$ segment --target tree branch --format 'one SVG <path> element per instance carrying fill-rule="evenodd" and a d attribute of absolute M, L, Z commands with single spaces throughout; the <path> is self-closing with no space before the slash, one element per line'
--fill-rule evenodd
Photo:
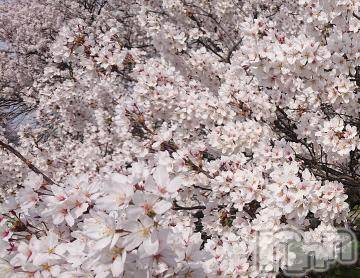
<path fill-rule="evenodd" d="M 176 210 L 199 210 L 206 209 L 206 206 L 200 206 L 202 205 L 189 207 L 184 207 L 177 204 L 175 200 L 173 203 L 173 208 L 171 209 Z"/>
<path fill-rule="evenodd" d="M 31 170 L 37 174 L 41 175 L 48 184 L 55 184 L 55 182 L 42 172 L 35 166 L 33 165 L 31 161 L 25 158 L 21 153 L 11 146 L 5 143 L 0 140 L 0 146 L 13 154 L 23 161 L 28 167 Z"/>

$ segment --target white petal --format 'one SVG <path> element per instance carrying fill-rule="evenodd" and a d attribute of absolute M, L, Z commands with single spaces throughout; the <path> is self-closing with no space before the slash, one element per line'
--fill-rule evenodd
<path fill-rule="evenodd" d="M 71 227 L 74 225 L 74 218 L 69 214 L 68 213 L 65 217 L 65 219 L 68 225 Z"/>
<path fill-rule="evenodd" d="M 176 192 L 180 187 L 183 182 L 183 180 L 179 177 L 175 177 L 175 178 L 171 180 L 170 184 L 167 186 L 167 190 L 170 192 Z"/>
<path fill-rule="evenodd" d="M 124 264 L 126 257 L 126 250 L 121 256 L 117 256 L 112 265 L 111 266 L 111 271 L 114 277 L 119 277 L 122 273 L 124 270 Z"/>
<path fill-rule="evenodd" d="M 127 236 L 124 241 L 124 243 L 126 250 L 130 251 L 134 249 L 139 246 L 142 242 L 143 238 L 138 234 L 133 234 L 128 236 Z"/>
<path fill-rule="evenodd" d="M 49 247 L 53 248 L 53 247 L 57 245 L 58 241 L 58 235 L 55 233 L 51 231 L 48 234 L 48 239 Z"/>
<path fill-rule="evenodd" d="M 144 214 L 144 208 L 140 207 L 130 207 L 132 208 L 128 208 L 127 213 L 128 218 L 134 220 L 138 219 L 140 216 Z"/>
<path fill-rule="evenodd" d="M 126 184 L 128 182 L 128 178 L 126 176 L 116 173 L 114 173 L 113 175 L 112 173 L 111 180 L 114 182 L 122 184 Z"/>
<path fill-rule="evenodd" d="M 96 201 L 96 206 L 101 209 L 106 210 L 110 209 L 115 206 L 116 200 L 115 195 L 106 195 L 108 196 L 101 197 L 97 200 Z"/>
<path fill-rule="evenodd" d="M 141 217 L 140 220 L 143 226 L 147 227 L 155 225 L 154 224 L 153 219 L 145 215 Z"/>
<path fill-rule="evenodd" d="M 58 277 L 58 274 L 59 276 L 61 270 L 59 265 L 55 265 L 50 268 L 50 273 L 51 273 L 53 277 Z"/>
<path fill-rule="evenodd" d="M 122 193 L 123 191 L 125 195 L 129 197 L 133 195 L 134 193 L 133 186 L 128 184 L 124 185 L 121 187 Z"/>
<path fill-rule="evenodd" d="M 154 237 L 153 235 L 150 237 L 145 239 L 143 243 L 143 247 L 145 252 L 149 255 L 153 255 L 156 254 L 159 248 L 159 242 L 155 235 Z"/>
<path fill-rule="evenodd" d="M 35 255 L 33 260 L 33 264 L 38 265 L 44 264 L 45 263 L 49 261 L 49 259 L 46 253 L 40 253 L 36 255 Z"/>
<path fill-rule="evenodd" d="M 10 261 L 10 264 L 13 266 L 19 266 L 24 265 L 24 262 L 25 264 L 27 258 L 23 254 L 19 253 L 17 255 L 13 257 Z"/>
<path fill-rule="evenodd" d="M 67 252 L 67 247 L 68 247 L 66 243 L 60 243 L 57 247 L 56 245 L 55 252 L 56 254 L 61 255 L 65 254 L 66 250 Z"/>
<path fill-rule="evenodd" d="M 95 249 L 99 250 L 104 248 L 110 244 L 112 239 L 112 237 L 107 237 L 102 239 L 98 241 L 97 241 L 94 247 Z"/>
<path fill-rule="evenodd" d="M 53 218 L 53 224 L 57 225 L 61 224 L 64 220 L 64 218 L 63 214 L 60 213 L 56 214 Z"/>
<path fill-rule="evenodd" d="M 118 241 L 120 237 L 120 234 L 119 233 L 115 233 L 113 238 L 112 239 L 110 246 L 110 249 L 112 249 Z"/>
<path fill-rule="evenodd" d="M 154 210 L 156 214 L 162 214 L 168 210 L 172 207 L 172 204 L 169 202 L 164 200 L 160 200 L 162 201 L 156 203 L 154 206 Z"/>
<path fill-rule="evenodd" d="M 145 201 L 145 195 L 142 193 L 137 191 L 132 197 L 132 199 L 135 205 L 143 204 Z"/>
<path fill-rule="evenodd" d="M 158 166 L 155 171 L 154 170 L 153 176 L 158 185 L 164 186 L 168 185 L 170 181 L 168 173 L 165 167 L 161 166 Z"/>

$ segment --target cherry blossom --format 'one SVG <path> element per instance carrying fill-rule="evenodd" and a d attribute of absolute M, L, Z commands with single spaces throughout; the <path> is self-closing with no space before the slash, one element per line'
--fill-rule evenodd
<path fill-rule="evenodd" d="M 242 1 L 224 0 L 195 1 L 191 0 L 93 0 L 14 0 L 0 2 L 0 277 L 93 277 L 100 278 L 123 277 L 274 277 L 296 266 L 298 253 L 272 252 L 280 245 L 289 243 L 300 234 L 304 243 L 321 242 L 319 249 L 303 248 L 302 252 L 313 252 L 318 260 L 337 259 L 340 254 L 331 254 L 330 247 L 341 239 L 336 229 L 345 228 L 359 234 L 358 217 L 360 174 L 359 106 L 360 66 L 360 3 L 354 0 L 298 0 L 284 1 L 246 0 Z M 261 252 L 261 260 L 257 261 L 257 252 Z"/>

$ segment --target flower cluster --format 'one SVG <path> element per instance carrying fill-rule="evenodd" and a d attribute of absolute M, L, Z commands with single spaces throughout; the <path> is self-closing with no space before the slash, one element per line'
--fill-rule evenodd
<path fill-rule="evenodd" d="M 15 0 L 0 2 L 0 42 L 4 41 L 7 47 L 0 50 L 0 124 L 0 277 L 96 277 L 274 277 L 299 262 L 298 253 L 273 252 L 274 248 L 298 238 L 295 234 L 282 231 L 301 231 L 305 243 L 323 242 L 314 255 L 321 260 L 337 258 L 329 246 L 339 241 L 336 229 L 340 227 L 355 228 L 349 220 L 349 212 L 357 208 L 360 171 L 359 116 L 360 56 L 360 17 L 358 1 L 348 0 L 239 1 L 225 0 L 194 1 L 170 0 L 105 0 L 86 1 Z M 303 252 L 313 252 L 313 246 L 305 246 Z M 332 234 L 323 241 L 322 235 L 328 231 Z"/>

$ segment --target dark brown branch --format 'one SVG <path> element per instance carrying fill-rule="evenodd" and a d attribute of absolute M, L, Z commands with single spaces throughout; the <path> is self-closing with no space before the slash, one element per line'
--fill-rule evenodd
<path fill-rule="evenodd" d="M 238 47 L 241 43 L 243 39 L 244 38 L 240 38 L 238 42 L 235 44 L 233 46 L 229 51 L 225 60 L 224 61 L 224 62 L 229 63 L 230 63 L 231 57 L 234 51 L 236 51 Z"/>
<path fill-rule="evenodd" d="M 282 133 L 286 140 L 303 145 L 308 151 L 308 155 L 296 154 L 296 159 L 302 162 L 304 166 L 310 170 L 315 176 L 325 180 L 337 181 L 343 184 L 348 188 L 360 190 L 360 177 L 355 170 L 358 160 L 357 156 L 355 157 L 356 152 L 354 150 L 352 153 L 353 158 L 350 157 L 350 165 L 348 165 L 349 169 L 343 169 L 339 166 L 328 164 L 326 161 L 326 154 L 321 150 L 320 158 L 316 153 L 313 144 L 308 143 L 306 139 L 299 139 L 295 131 L 296 125 L 287 115 L 283 109 L 278 107 L 277 110 L 277 119 L 274 124 L 276 131 Z M 325 162 L 322 160 L 325 154 Z"/>
<path fill-rule="evenodd" d="M 202 173 L 206 176 L 211 179 L 215 178 L 213 177 L 206 171 L 200 166 L 196 165 L 193 161 L 188 158 L 187 158 L 183 160 L 185 161 L 185 163 L 190 167 L 192 168 L 190 169 L 197 171 L 198 173 Z"/>
<path fill-rule="evenodd" d="M 35 166 L 33 165 L 31 161 L 25 158 L 21 153 L 11 146 L 5 143 L 0 140 L 0 146 L 13 154 L 23 161 L 28 167 L 31 170 L 37 174 L 41 175 L 48 184 L 55 184 L 55 182 L 53 181 L 46 175 L 42 172 Z"/>
<path fill-rule="evenodd" d="M 193 186 L 194 188 L 199 189 L 206 191 L 212 191 L 212 189 L 203 187 L 202 186 L 194 185 Z"/>
<path fill-rule="evenodd" d="M 185 207 L 178 205 L 175 201 L 173 204 L 173 208 L 171 209 L 176 210 L 199 210 L 206 209 L 206 206 L 204 206 L 198 205 L 200 206 Z"/>
<path fill-rule="evenodd" d="M 360 179 L 347 175 L 330 167 L 323 163 L 321 163 L 315 160 L 309 159 L 306 158 L 300 155 L 296 155 L 296 159 L 297 158 L 303 162 L 312 173 L 316 176 L 330 180 L 337 181 L 338 181 L 342 183 L 347 186 L 354 188 L 358 188 L 360 191 Z"/>
<path fill-rule="evenodd" d="M 199 39 L 196 41 L 205 47 L 205 48 L 213 53 L 217 56 L 223 61 L 224 60 L 224 56 L 223 58 L 217 51 L 217 50 L 214 49 L 203 41 L 204 40 Z"/>

